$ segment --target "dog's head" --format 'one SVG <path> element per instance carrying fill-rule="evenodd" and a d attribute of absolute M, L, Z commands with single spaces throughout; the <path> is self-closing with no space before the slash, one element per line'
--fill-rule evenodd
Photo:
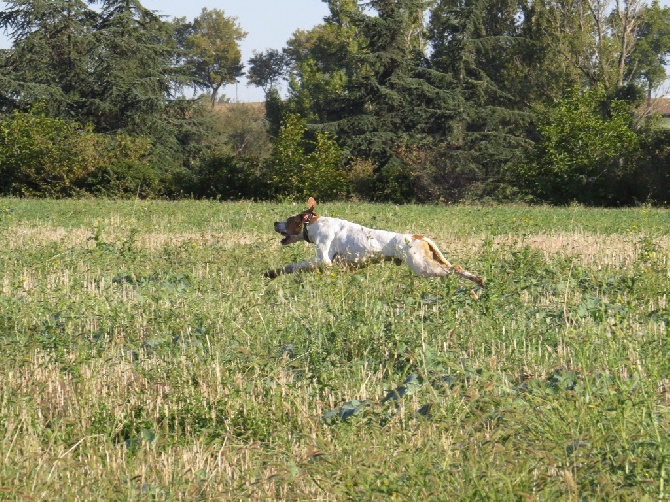
<path fill-rule="evenodd" d="M 308 200 L 308 205 L 309 209 L 295 216 L 291 216 L 285 221 L 274 223 L 274 230 L 279 233 L 284 237 L 281 241 L 281 245 L 286 245 L 303 240 L 307 240 L 303 232 L 304 226 L 315 222 L 319 217 L 314 211 L 316 204 L 316 202 L 312 196 Z"/>

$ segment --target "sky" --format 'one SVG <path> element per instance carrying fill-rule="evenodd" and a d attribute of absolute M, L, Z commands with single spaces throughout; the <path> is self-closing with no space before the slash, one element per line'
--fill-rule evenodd
<path fill-rule="evenodd" d="M 242 29 L 248 33 L 247 37 L 239 43 L 242 53 L 242 62 L 247 66 L 248 59 L 253 56 L 253 50 L 260 51 L 283 48 L 288 40 L 297 29 L 310 29 L 321 22 L 328 13 L 327 4 L 319 0 L 159 0 L 142 0 L 142 5 L 160 15 L 167 16 L 167 20 L 177 17 L 185 17 L 190 21 L 199 15 L 203 8 L 222 10 L 228 17 L 236 17 Z M 264 101 L 263 89 L 253 86 L 248 86 L 243 76 L 238 85 L 229 85 L 220 91 L 219 95 L 224 94 L 228 98 L 243 102 Z M 0 48 L 11 48 L 11 43 L 4 33 L 0 33 Z M 4 8 L 5 2 L 0 1 L 0 9 Z"/>

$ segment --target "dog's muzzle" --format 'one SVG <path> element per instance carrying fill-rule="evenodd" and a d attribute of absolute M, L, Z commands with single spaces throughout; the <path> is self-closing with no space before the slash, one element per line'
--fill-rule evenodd
<path fill-rule="evenodd" d="M 287 230 L 286 227 L 286 222 L 274 222 L 274 231 L 281 234 L 284 238 L 279 242 L 283 245 L 285 245 L 289 244 L 290 239 L 290 235 Z"/>

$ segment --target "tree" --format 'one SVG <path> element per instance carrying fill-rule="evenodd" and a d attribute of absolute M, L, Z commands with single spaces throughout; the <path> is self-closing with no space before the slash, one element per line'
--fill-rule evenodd
<path fill-rule="evenodd" d="M 369 4 L 374 10 L 373 15 L 363 12 L 351 13 L 351 24 L 356 27 L 365 43 L 351 57 L 351 64 L 355 69 L 349 73 L 346 84 L 346 90 L 336 102 L 334 109 L 330 112 L 331 120 L 327 127 L 335 130 L 353 155 L 371 159 L 378 165 L 383 166 L 393 157 L 394 146 L 422 133 L 425 125 L 422 107 L 432 99 L 434 89 L 415 72 L 423 58 L 420 41 L 416 34 L 416 19 L 424 4 L 421 0 L 372 0 Z"/>
<path fill-rule="evenodd" d="M 135 0 L 102 0 L 99 11 L 90 10 L 82 0 L 60 0 L 50 1 L 35 0 L 10 2 L 10 8 L 0 15 L 0 25 L 11 30 L 15 46 L 1 58 L 0 72 L 5 103 L 8 108 L 26 108 L 43 101 L 49 114 L 77 120 L 83 124 L 93 124 L 98 132 L 127 131 L 148 131 L 163 109 L 173 90 L 174 45 L 172 27 Z"/>
<path fill-rule="evenodd" d="M 122 131 L 145 134 L 160 134 L 160 116 L 165 107 L 166 99 L 173 94 L 173 57 L 175 50 L 171 25 L 163 21 L 153 12 L 143 7 L 139 0 L 103 0 L 95 35 L 97 51 L 88 61 L 95 85 L 88 91 L 87 116 L 100 132 Z"/>
<path fill-rule="evenodd" d="M 591 87 L 601 86 L 609 95 L 614 96 L 618 89 L 628 86 L 634 78 L 633 68 L 630 64 L 639 36 L 645 10 L 644 0 L 544 0 L 532 8 L 533 15 L 544 19 L 536 23 L 542 28 L 534 33 L 536 41 L 543 46 L 550 46 L 552 52 L 566 69 L 570 67 L 578 71 L 584 85 Z"/>
<path fill-rule="evenodd" d="M 316 26 L 310 30 L 297 30 L 288 41 L 285 51 L 291 62 L 293 77 L 289 82 L 289 101 L 292 106 L 292 112 L 297 112 L 315 122 L 326 122 L 332 119 L 331 113 L 334 101 L 344 93 L 348 75 L 353 74 L 351 67 L 352 62 L 351 58 L 357 46 L 362 40 L 354 35 L 357 30 L 350 26 L 343 26 L 331 23 Z"/>
<path fill-rule="evenodd" d="M 347 192 L 348 186 L 345 175 L 341 168 L 343 160 L 343 152 L 331 136 L 323 132 L 317 133 L 315 139 L 311 140 L 306 137 L 307 128 L 305 120 L 296 115 L 289 115 L 284 120 L 278 134 L 273 143 L 272 153 L 265 165 L 265 177 L 269 182 L 271 195 L 275 197 L 296 198 L 303 199 L 308 196 L 313 196 L 322 200 L 335 199 L 339 194 Z"/>
<path fill-rule="evenodd" d="M 521 157 L 529 146 L 527 126 L 531 119 L 523 99 L 512 94 L 514 87 L 510 82 L 514 75 L 514 63 L 519 50 L 518 37 L 518 6 L 515 1 L 471 0 L 464 1 L 441 0 L 431 9 L 428 36 L 433 50 L 430 56 L 427 76 L 441 92 L 435 107 L 438 111 L 432 114 L 432 132 L 437 135 L 441 130 L 443 141 L 438 148 L 439 156 L 434 162 L 434 179 L 444 184 L 450 183 L 455 194 L 476 187 L 477 194 L 489 194 L 499 189 L 505 165 Z"/>
<path fill-rule="evenodd" d="M 610 100 L 602 86 L 595 89 L 575 90 L 539 115 L 539 139 L 532 162 L 522 164 L 513 170 L 528 191 L 542 199 L 558 203 L 565 203 L 573 201 L 611 205 L 631 202 L 626 183 L 634 169 L 632 161 L 639 148 L 639 137 L 631 128 L 630 108 L 624 100 Z M 602 114 L 606 105 L 608 113 Z"/>
<path fill-rule="evenodd" d="M 290 60 L 286 54 L 275 49 L 269 49 L 261 52 L 254 51 L 252 57 L 248 60 L 249 70 L 247 77 L 249 84 L 261 87 L 266 94 L 270 90 L 275 88 L 280 80 L 284 79 L 288 75 Z"/>
<path fill-rule="evenodd" d="M 288 81 L 288 98 L 282 102 L 272 88 L 266 90 L 266 101 L 268 108 L 268 118 L 272 132 L 278 131 L 283 117 L 292 114 L 299 114 L 313 123 L 321 123 L 334 120 L 335 103 L 345 92 L 347 79 L 355 73 L 355 66 L 352 56 L 364 42 L 364 37 L 351 21 L 359 12 L 357 0 L 328 0 L 332 15 L 325 17 L 325 23 L 316 26 L 309 30 L 295 30 L 282 52 L 287 67 L 285 75 Z"/>
<path fill-rule="evenodd" d="M 188 57 L 188 64 L 195 79 L 196 88 L 207 89 L 210 93 L 212 109 L 217 101 L 217 93 L 223 85 L 234 83 L 243 73 L 243 65 L 241 61 L 241 53 L 238 43 L 246 37 L 247 33 L 242 30 L 235 17 L 226 17 L 222 10 L 214 9 L 210 10 L 203 8 L 201 14 L 193 21 L 190 34 L 186 39 L 186 46 L 190 53 Z"/>
<path fill-rule="evenodd" d="M 0 27 L 8 32 L 13 42 L 13 49 L 4 51 L 0 59 L 0 101 L 4 109 L 28 109 L 33 102 L 42 101 L 48 105 L 48 112 L 54 115 L 75 115 L 80 111 L 86 90 L 91 87 L 91 77 L 88 64 L 90 52 L 95 49 L 94 30 L 96 14 L 81 0 L 19 1 L 6 1 L 5 10 L 0 13 Z"/>
<path fill-rule="evenodd" d="M 644 9 L 642 13 L 642 21 L 638 30 L 636 44 L 627 62 L 632 79 L 640 81 L 646 90 L 647 100 L 651 99 L 653 91 L 661 86 L 666 80 L 666 66 L 670 61 L 668 57 L 670 53 L 670 7 L 661 8 L 658 0 L 654 0 L 651 6 Z"/>

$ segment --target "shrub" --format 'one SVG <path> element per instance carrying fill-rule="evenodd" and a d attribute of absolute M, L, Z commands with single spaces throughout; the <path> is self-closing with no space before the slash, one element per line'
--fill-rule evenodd
<path fill-rule="evenodd" d="M 372 199 L 375 182 L 374 181 L 374 165 L 370 160 L 357 158 L 351 161 L 349 165 L 349 177 L 352 192 L 356 197 L 364 199 Z"/>
<path fill-rule="evenodd" d="M 394 156 L 379 171 L 376 176 L 375 197 L 376 200 L 387 201 L 397 203 L 402 203 L 414 199 L 414 194 L 412 182 L 412 174 L 410 166 L 404 162 L 399 158 Z"/>
<path fill-rule="evenodd" d="M 185 184 L 184 191 L 191 194 L 197 198 L 236 199 L 242 198 L 249 199 L 258 199 L 267 198 L 267 184 L 262 179 L 257 164 L 253 159 L 237 157 L 231 155 L 217 154 L 207 159 L 191 172 L 191 180 Z"/>
<path fill-rule="evenodd" d="M 641 153 L 634 173 L 630 180 L 630 187 L 637 202 L 645 202 L 670 204 L 670 172 L 668 168 L 670 164 L 670 129 L 657 128 L 647 131 L 642 142 Z"/>
<path fill-rule="evenodd" d="M 344 156 L 343 152 L 330 135 L 323 132 L 317 132 L 314 140 L 307 139 L 305 120 L 296 115 L 289 115 L 284 121 L 274 142 L 271 155 L 264 167 L 264 172 L 268 181 L 271 196 L 282 198 L 301 198 L 313 196 L 321 200 L 333 199 L 349 191 L 349 185 L 342 167 Z"/>
<path fill-rule="evenodd" d="M 633 159 L 639 148 L 639 137 L 631 127 L 631 112 L 628 104 L 616 99 L 608 101 L 602 89 L 592 89 L 582 92 L 575 91 L 559 101 L 545 113 L 539 115 L 538 129 L 540 137 L 533 159 L 515 170 L 513 176 L 519 176 L 525 189 L 542 199 L 560 203 L 575 201 L 584 203 L 611 204 L 624 203 L 629 195 L 625 193 L 626 184 L 621 182 L 634 170 Z"/>
<path fill-rule="evenodd" d="M 90 161 L 92 168 L 87 176 L 82 182 L 82 186 L 86 191 L 96 195 L 115 197 L 139 196 L 145 198 L 161 195 L 162 191 L 162 182 L 160 174 L 153 164 L 153 143 L 148 137 L 136 137 L 123 134 L 116 135 L 96 135 L 91 145 L 95 148 L 96 152 L 91 152 Z"/>
<path fill-rule="evenodd" d="M 91 166 L 88 161 L 87 146 L 93 135 L 90 131 L 83 129 L 76 123 L 54 118 L 46 117 L 39 107 L 30 112 L 15 112 L 0 121 L 0 192 L 4 194 L 36 196 L 63 197 L 75 195 L 79 192 L 78 185 L 81 179 L 90 172 Z"/>
<path fill-rule="evenodd" d="M 16 112 L 0 121 L 0 193 L 23 196 L 68 197 L 88 193 L 110 196 L 139 195 L 147 197 L 161 194 L 161 176 L 153 164 L 153 145 L 150 139 L 143 137 L 134 137 L 123 134 L 115 135 L 96 134 L 76 123 L 45 116 L 39 107 L 30 112 Z"/>

